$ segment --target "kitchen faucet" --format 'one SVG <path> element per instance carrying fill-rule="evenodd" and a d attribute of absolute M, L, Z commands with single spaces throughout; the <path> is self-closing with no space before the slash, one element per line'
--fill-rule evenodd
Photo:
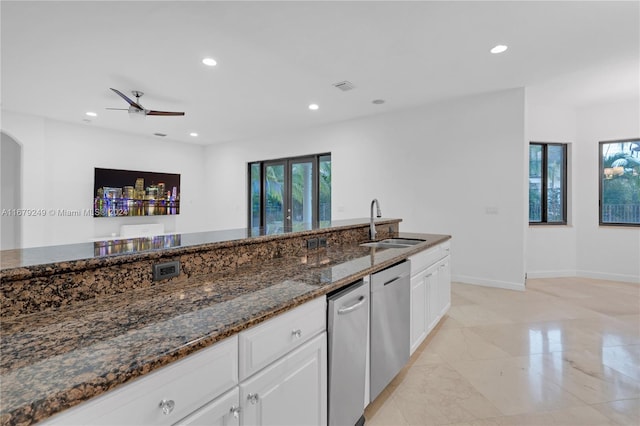
<path fill-rule="evenodd" d="M 382 215 L 379 203 L 377 199 L 373 199 L 371 203 L 370 218 L 370 238 L 371 240 L 375 240 L 377 232 L 376 231 L 374 224 L 374 212 L 373 214 L 374 204 L 375 204 L 377 208 L 377 216 L 378 218 L 382 217 Z"/>

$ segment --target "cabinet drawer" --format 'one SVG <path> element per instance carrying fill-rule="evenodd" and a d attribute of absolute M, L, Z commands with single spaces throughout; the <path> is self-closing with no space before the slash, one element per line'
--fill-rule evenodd
<path fill-rule="evenodd" d="M 411 262 L 411 274 L 412 276 L 427 268 L 444 257 L 450 254 L 450 241 L 446 241 L 436 246 L 411 256 L 409 258 Z"/>
<path fill-rule="evenodd" d="M 447 240 L 447 241 L 439 245 L 439 246 L 441 249 L 442 253 L 442 257 L 444 257 L 448 255 L 450 255 L 450 249 L 451 245 L 450 240 Z"/>
<path fill-rule="evenodd" d="M 440 244 L 424 251 L 411 256 L 409 258 L 411 262 L 411 275 L 413 276 L 423 270 L 427 268 L 434 263 L 438 261 L 441 257 L 441 253 Z"/>
<path fill-rule="evenodd" d="M 175 426 L 238 426 L 240 410 L 239 403 L 239 388 L 235 387 L 230 391 L 214 400 L 191 415 L 177 423 Z"/>
<path fill-rule="evenodd" d="M 146 375 L 132 382 L 52 418 L 46 424 L 61 425 L 170 425 L 183 418 L 238 384 L 237 375 L 238 367 L 237 337 L 234 336 Z M 167 405 L 173 405 L 173 409 L 168 414 L 164 414 L 160 404 L 165 400 Z"/>
<path fill-rule="evenodd" d="M 326 297 L 321 297 L 296 308 L 240 333 L 239 338 L 239 372 L 240 380 L 243 380 L 326 329 Z"/>

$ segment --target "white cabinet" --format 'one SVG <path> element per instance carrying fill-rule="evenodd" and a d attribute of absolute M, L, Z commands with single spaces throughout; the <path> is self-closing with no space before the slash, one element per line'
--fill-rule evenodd
<path fill-rule="evenodd" d="M 449 309 L 450 305 L 450 264 L 449 260 L 450 242 L 446 242 L 410 257 L 412 270 L 411 275 L 411 319 L 410 326 L 411 330 L 410 353 L 414 352 Z"/>
<path fill-rule="evenodd" d="M 428 314 L 427 296 L 428 292 L 426 277 L 427 271 L 423 270 L 411 277 L 411 296 L 410 294 L 411 305 L 410 309 L 411 313 L 410 328 L 411 348 L 410 352 L 413 353 L 417 347 L 427 337 Z"/>
<path fill-rule="evenodd" d="M 425 339 L 429 333 L 435 326 L 441 317 L 442 312 L 440 296 L 445 291 L 441 291 L 439 283 L 440 276 L 439 262 L 412 275 L 411 280 L 411 320 L 410 324 L 411 332 L 411 344 L 410 353 L 413 353 L 417 348 Z"/>
<path fill-rule="evenodd" d="M 240 381 L 245 379 L 320 333 L 326 330 L 326 301 L 325 297 L 320 297 L 240 333 L 239 338 L 239 350 L 240 364 L 239 369 Z"/>
<path fill-rule="evenodd" d="M 240 422 L 239 388 L 235 386 L 232 390 L 221 396 L 186 418 L 176 424 L 176 426 L 239 426 Z"/>
<path fill-rule="evenodd" d="M 302 305 L 160 369 L 46 420 L 44 424 L 69 426 L 76 425 L 182 425 L 186 426 L 215 425 L 225 426 L 254 425 L 327 425 L 327 354 L 326 331 L 326 300 L 323 296 Z"/>
<path fill-rule="evenodd" d="M 425 277 L 427 292 L 427 332 L 428 333 L 436 326 L 441 317 L 441 297 L 443 297 L 440 284 L 439 268 L 437 263 L 427 268 Z"/>
<path fill-rule="evenodd" d="M 451 282 L 450 261 L 450 257 L 447 256 L 438 262 L 438 294 L 440 309 L 439 316 L 442 317 L 449 309 L 451 305 Z"/>
<path fill-rule="evenodd" d="M 240 333 L 239 338 L 240 388 L 240 421 L 242 425 L 327 425 L 327 349 L 326 326 L 326 297 L 321 297 L 304 304 L 290 311 Z"/>
<path fill-rule="evenodd" d="M 241 425 L 293 425 L 297 426 L 308 425 L 327 425 L 327 365 L 326 334 L 324 332 L 240 384 Z"/>
<path fill-rule="evenodd" d="M 171 425 L 200 408 L 220 395 L 236 386 L 238 382 L 238 349 L 237 336 L 233 336 L 210 347 L 197 352 L 184 359 L 177 361 L 121 387 L 64 412 L 47 420 L 45 424 L 70 426 L 77 425 Z"/>

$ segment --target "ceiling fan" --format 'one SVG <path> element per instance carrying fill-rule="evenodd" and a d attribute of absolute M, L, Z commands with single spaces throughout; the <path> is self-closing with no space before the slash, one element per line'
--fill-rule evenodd
<path fill-rule="evenodd" d="M 118 108 L 105 108 L 111 110 L 127 110 L 131 114 L 135 114 L 143 116 L 151 115 L 154 116 L 183 116 L 186 114 L 183 112 L 159 111 L 146 109 L 139 103 L 139 99 L 145 94 L 142 91 L 132 90 L 132 94 L 136 97 L 136 101 L 134 101 L 116 89 L 110 88 L 110 89 L 126 101 L 130 105 L 128 109 Z"/>

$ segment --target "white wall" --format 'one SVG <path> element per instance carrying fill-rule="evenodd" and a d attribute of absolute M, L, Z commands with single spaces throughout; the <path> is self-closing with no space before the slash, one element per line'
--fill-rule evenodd
<path fill-rule="evenodd" d="M 574 185 L 579 184 L 580 180 L 576 182 L 573 177 L 576 150 L 580 149 L 576 144 L 576 114 L 574 109 L 567 106 L 561 106 L 553 101 L 549 101 L 546 95 L 538 92 L 534 89 L 526 89 L 526 131 L 527 135 L 525 143 L 527 151 L 529 142 L 553 142 L 568 143 L 568 174 L 567 213 L 568 226 L 554 225 L 543 225 L 527 226 L 526 241 L 526 263 L 527 277 L 532 278 L 570 276 L 576 276 L 576 227 L 574 221 L 574 215 L 579 214 L 574 207 L 575 203 L 575 196 Z M 528 163 L 526 171 L 528 177 Z"/>
<path fill-rule="evenodd" d="M 115 218 L 94 218 L 90 216 L 62 216 L 56 213 L 38 217 L 23 217 L 22 241 L 23 247 L 27 247 L 85 242 L 92 238 L 119 234 L 120 224 L 164 223 L 166 232 L 190 232 L 207 229 L 210 221 L 204 210 L 207 205 L 204 181 L 204 150 L 202 146 L 165 141 L 158 138 L 146 138 L 100 129 L 91 125 L 74 125 L 32 116 L 2 111 L 2 130 L 23 146 L 23 169 L 22 208 L 33 209 L 84 211 L 92 209 L 94 167 L 177 173 L 181 173 L 181 212 L 179 216 Z"/>
<path fill-rule="evenodd" d="M 521 289 L 524 281 L 524 238 L 526 219 L 524 186 L 526 158 L 524 138 L 524 90 L 518 89 L 460 99 L 419 108 L 338 123 L 277 136 L 207 147 L 207 185 L 216 190 L 216 199 L 225 201 L 209 207 L 218 229 L 246 227 L 246 162 L 325 152 L 332 152 L 333 189 L 332 200 L 334 219 L 368 217 L 371 198 L 379 198 L 384 217 L 402 217 L 401 231 L 453 234 L 453 278 L 459 281 Z"/>
<path fill-rule="evenodd" d="M 119 232 L 120 224 L 163 223 L 169 233 L 246 227 L 246 163 L 253 161 L 331 151 L 333 163 L 333 218 L 368 217 L 371 198 L 380 199 L 384 216 L 404 218 L 401 230 L 453 234 L 453 276 L 458 281 L 522 289 L 524 270 L 530 277 L 572 275 L 640 282 L 640 228 L 598 227 L 598 141 L 640 136 L 638 99 L 576 110 L 561 106 L 532 89 L 516 89 L 461 99 L 259 139 L 205 147 L 119 133 L 85 125 L 76 125 L 2 111 L 2 131 L 22 144 L 23 172 L 22 208 L 79 210 L 92 208 L 93 167 L 162 171 L 182 174 L 182 208 L 180 216 L 147 218 L 27 217 L 23 222 L 23 247 L 79 242 Z M 527 222 L 527 162 L 529 141 L 570 141 L 569 226 L 528 227 Z"/>
<path fill-rule="evenodd" d="M 580 184 L 575 186 L 576 196 L 575 209 L 580 212 L 576 217 L 575 223 L 577 228 L 577 274 L 581 276 L 633 282 L 640 283 L 640 228 L 598 226 L 598 182 L 599 178 L 598 157 L 598 142 L 610 140 L 635 138 L 640 137 L 640 106 L 637 98 L 629 101 L 595 106 L 577 110 L 577 142 L 579 146 L 575 158 L 575 175 Z"/>
<path fill-rule="evenodd" d="M 0 157 L 1 162 L 0 179 L 1 186 L 0 193 L 1 198 L 0 205 L 2 212 L 0 219 L 1 224 L 0 233 L 0 247 L 7 249 L 17 248 L 21 247 L 21 223 L 22 219 L 19 215 L 6 214 L 5 210 L 11 211 L 21 206 L 20 194 L 21 168 L 21 157 L 22 147 L 14 140 L 4 133 L 0 133 L 1 144 Z"/>
<path fill-rule="evenodd" d="M 560 105 L 543 90 L 527 89 L 527 141 L 560 142 L 569 142 L 568 226 L 532 226 L 527 229 L 526 250 L 526 270 L 529 278 L 568 276 L 578 276 L 640 283 L 640 229 L 629 227 L 602 227 L 598 225 L 599 174 L 598 163 L 598 141 L 634 138 L 640 136 L 640 111 L 638 99 L 595 105 L 578 109 Z"/>

